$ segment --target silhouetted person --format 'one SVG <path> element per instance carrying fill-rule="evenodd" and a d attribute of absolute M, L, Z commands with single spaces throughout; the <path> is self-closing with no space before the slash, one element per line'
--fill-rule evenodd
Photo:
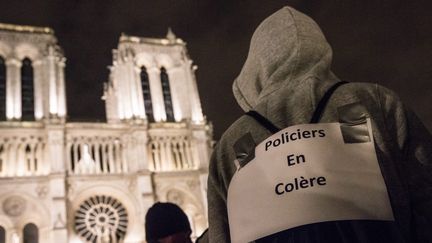
<path fill-rule="evenodd" d="M 191 233 L 191 228 L 187 216 L 180 207 L 175 204 L 171 203 L 165 203 L 157 202 L 148 210 L 145 219 L 145 223 L 146 239 L 148 243 L 190 243 L 192 242 L 190 237 Z"/>

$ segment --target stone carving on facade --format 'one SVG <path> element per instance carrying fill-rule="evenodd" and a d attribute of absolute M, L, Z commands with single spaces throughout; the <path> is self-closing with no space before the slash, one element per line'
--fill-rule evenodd
<path fill-rule="evenodd" d="M 49 191 L 49 188 L 45 185 L 38 185 L 35 190 L 39 198 L 45 198 L 47 195 Z"/>
<path fill-rule="evenodd" d="M 49 143 L 53 145 L 63 145 L 63 131 L 50 131 L 49 136 Z"/>
<path fill-rule="evenodd" d="M 103 134 L 99 136 L 77 136 L 69 137 L 66 145 L 68 149 L 67 160 L 69 169 L 73 174 L 98 173 L 123 173 L 128 171 L 128 165 L 123 158 L 124 152 L 125 154 L 124 146 L 121 142 L 120 137 L 114 136 L 103 136 Z M 84 151 L 87 151 L 89 160 L 93 166 L 91 170 L 81 171 L 79 165 Z"/>
<path fill-rule="evenodd" d="M 59 214 L 58 212 L 56 220 L 54 224 L 54 229 L 61 229 L 66 227 L 65 221 L 64 220 L 60 212 Z"/>
<path fill-rule="evenodd" d="M 11 235 L 11 242 L 14 243 L 18 243 L 20 242 L 20 238 L 18 233 L 17 232 L 13 232 Z"/>
<path fill-rule="evenodd" d="M 193 160 L 190 137 L 181 135 L 151 135 L 149 141 L 148 146 L 148 150 L 150 154 L 150 169 L 154 171 L 177 171 L 187 169 L 194 169 L 196 165 Z"/>
<path fill-rule="evenodd" d="M 70 200 L 74 198 L 74 196 L 76 189 L 77 186 L 76 183 L 69 181 L 67 184 L 68 197 L 69 199 Z"/>
<path fill-rule="evenodd" d="M 180 206 L 184 204 L 184 197 L 180 191 L 175 189 L 174 189 L 167 191 L 166 197 L 167 201 L 171 202 Z"/>
<path fill-rule="evenodd" d="M 128 187 L 130 191 L 135 191 L 137 185 L 137 181 L 135 177 L 133 177 L 129 179 L 128 183 Z"/>
<path fill-rule="evenodd" d="M 122 242 L 123 239 L 127 232 L 128 220 L 128 214 L 127 210 L 119 200 L 110 196 L 102 195 L 96 195 L 89 198 L 83 202 L 75 213 L 75 217 L 74 227 L 79 236 L 86 239 L 91 242 L 104 242 L 105 238 L 113 240 L 108 242 Z"/>
<path fill-rule="evenodd" d="M 1 140 L 3 146 L 0 152 L 0 156 L 3 156 L 8 159 L 3 161 L 2 169 L 1 167 L 0 172 L 0 176 L 6 174 L 11 176 L 22 175 L 40 175 L 45 173 L 42 163 L 44 159 L 44 153 L 45 151 L 43 138 L 36 133 L 17 136 L 13 136 L 9 134 L 2 134 L 3 138 Z M 20 158 L 26 158 L 27 162 L 26 165 L 20 164 Z"/>
<path fill-rule="evenodd" d="M 23 198 L 19 196 L 10 196 L 4 201 L 2 206 L 5 213 L 10 216 L 15 216 L 13 217 L 19 216 L 25 211 L 26 207 L 26 200 Z"/>
<path fill-rule="evenodd" d="M 194 191 L 199 185 L 199 182 L 196 180 L 188 180 L 186 183 L 190 190 L 190 191 Z"/>
<path fill-rule="evenodd" d="M 55 38 L 49 35 L 27 35 L 19 33 L 11 33 L 7 35 L 2 35 L 2 42 L 5 43 L 9 43 L 14 45 L 17 43 L 30 43 L 36 47 L 37 49 L 44 50 L 46 47 L 45 43 L 49 42 L 50 43 L 56 43 L 56 42 Z"/>

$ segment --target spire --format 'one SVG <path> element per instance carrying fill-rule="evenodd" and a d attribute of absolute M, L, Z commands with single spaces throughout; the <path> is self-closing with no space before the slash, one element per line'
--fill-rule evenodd
<path fill-rule="evenodd" d="M 175 43 L 177 38 L 175 34 L 173 32 L 170 26 L 168 29 L 168 31 L 166 37 L 169 41 L 171 43 Z"/>

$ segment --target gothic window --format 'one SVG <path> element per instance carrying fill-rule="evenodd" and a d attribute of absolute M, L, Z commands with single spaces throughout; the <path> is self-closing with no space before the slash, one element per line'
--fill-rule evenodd
<path fill-rule="evenodd" d="M 146 68 L 143 66 L 142 65 L 140 75 L 142 92 L 144 101 L 144 104 L 146 116 L 148 120 L 148 121 L 152 122 L 154 121 L 152 104 L 151 97 L 150 86 L 148 74 Z"/>
<path fill-rule="evenodd" d="M 73 172 L 75 168 L 75 163 L 77 162 L 75 156 L 74 145 L 73 145 L 71 146 L 70 147 L 70 151 L 69 149 L 70 155 L 71 160 L 70 158 L 71 165 L 70 163 L 71 169 Z"/>
<path fill-rule="evenodd" d="M 38 243 L 39 241 L 39 234 L 38 229 L 36 225 L 32 223 L 27 223 L 29 224 L 26 224 L 23 230 L 23 243 Z"/>
<path fill-rule="evenodd" d="M 6 68 L 5 61 L 0 55 L 0 121 L 6 120 Z"/>
<path fill-rule="evenodd" d="M 104 164 L 105 159 L 105 155 L 103 151 L 103 145 L 100 145 L 98 148 L 97 154 L 98 152 L 99 156 L 99 166 L 101 171 L 103 172 L 107 172 L 105 166 L 104 167 L 105 162 Z"/>
<path fill-rule="evenodd" d="M 160 76 L 162 84 L 162 91 L 164 100 L 165 108 L 166 113 L 167 121 L 173 122 L 174 120 L 174 115 L 171 96 L 169 78 L 166 70 L 163 66 L 161 69 Z"/>
<path fill-rule="evenodd" d="M 112 167 L 111 169 L 110 159 L 109 152 L 110 154 L 109 144 L 105 144 L 107 145 L 104 145 L 104 154 L 106 159 L 105 162 L 106 160 L 105 166 L 106 172 L 110 172 L 114 169 Z"/>
<path fill-rule="evenodd" d="M 6 233 L 5 229 L 1 226 L 0 227 L 0 242 L 6 242 Z"/>
<path fill-rule="evenodd" d="M 34 94 L 33 73 L 33 69 L 31 60 L 29 58 L 25 58 L 22 62 L 21 71 L 21 80 L 22 114 L 22 120 L 27 121 L 33 121 L 34 119 Z"/>
<path fill-rule="evenodd" d="M 128 222 L 128 214 L 125 208 L 120 201 L 112 197 L 103 195 L 94 195 L 83 202 L 75 213 L 75 220 L 74 227 L 76 232 L 81 238 L 87 242 L 122 242 L 122 240 L 126 234 Z"/>
<path fill-rule="evenodd" d="M 82 155 L 81 150 L 81 146 L 79 143 L 76 148 L 77 152 L 77 157 L 76 155 L 77 159 L 77 163 L 80 161 L 82 156 L 80 155 Z"/>
<path fill-rule="evenodd" d="M 31 150 L 29 145 L 26 145 L 25 149 L 25 153 L 26 161 L 27 171 L 31 171 L 32 167 L 31 154 Z"/>

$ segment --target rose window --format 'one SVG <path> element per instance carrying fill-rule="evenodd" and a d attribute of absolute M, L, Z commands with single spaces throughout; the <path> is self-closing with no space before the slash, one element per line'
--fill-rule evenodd
<path fill-rule="evenodd" d="M 80 237 L 88 242 L 117 242 L 121 239 L 123 239 L 126 233 L 128 221 L 128 217 L 127 212 L 123 205 L 117 200 L 109 196 L 96 195 L 91 197 L 83 202 L 79 207 L 75 214 L 75 230 Z"/>

